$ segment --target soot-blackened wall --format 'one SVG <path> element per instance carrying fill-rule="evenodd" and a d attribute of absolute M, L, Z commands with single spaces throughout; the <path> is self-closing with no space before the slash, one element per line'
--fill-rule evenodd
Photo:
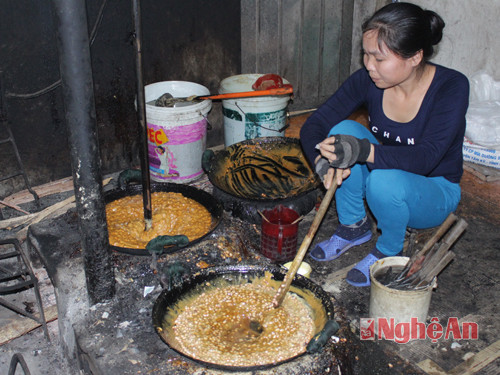
<path fill-rule="evenodd" d="M 31 0 L 8 0 L 3 2 L 0 17 L 0 67 L 5 96 L 3 116 L 11 126 L 20 155 L 31 184 L 36 185 L 72 175 L 64 116 L 64 104 L 59 79 L 59 59 L 56 40 L 57 27 L 51 2 Z M 220 82 L 223 78 L 240 73 L 240 2 L 232 0 L 172 0 L 166 1 L 146 0 L 140 2 L 142 17 L 142 56 L 144 85 L 160 81 L 181 80 L 200 83 L 216 94 Z M 134 105 L 136 90 L 132 3 L 124 0 L 86 0 L 90 40 L 96 111 L 102 168 L 103 174 L 139 165 L 139 131 Z M 223 143 L 223 132 L 219 104 L 215 103 L 209 118 L 213 128 L 208 132 L 207 145 L 211 146 Z M 13 152 L 9 144 L 1 144 L 0 149 L 0 178 L 17 169 Z M 25 187 L 20 177 L 0 183 L 0 198 Z"/>

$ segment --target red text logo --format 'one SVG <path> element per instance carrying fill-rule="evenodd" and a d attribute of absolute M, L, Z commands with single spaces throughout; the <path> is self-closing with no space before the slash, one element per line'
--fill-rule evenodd
<path fill-rule="evenodd" d="M 433 317 L 427 325 L 422 322 L 419 322 L 417 318 L 411 318 L 409 322 L 399 322 L 396 324 L 394 318 L 360 318 L 360 340 L 375 340 L 376 335 L 380 341 L 383 339 L 394 341 L 398 343 L 407 343 L 411 340 L 419 340 L 430 339 L 433 343 L 443 338 L 446 340 L 450 339 L 457 340 L 465 339 L 477 340 L 479 328 L 477 323 L 473 322 L 464 322 L 460 323 L 457 317 L 450 317 L 445 326 L 440 323 L 438 317 Z"/>

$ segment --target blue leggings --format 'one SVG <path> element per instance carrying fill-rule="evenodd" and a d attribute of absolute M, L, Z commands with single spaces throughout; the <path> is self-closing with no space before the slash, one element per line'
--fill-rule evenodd
<path fill-rule="evenodd" d="M 355 223 L 366 216 L 364 198 L 377 221 L 377 225 L 381 232 L 375 247 L 384 254 L 390 256 L 397 254 L 403 249 L 404 240 L 407 227 L 418 229 L 429 228 L 440 225 L 450 213 L 456 210 L 461 197 L 461 190 L 459 184 L 450 182 L 443 177 L 427 177 L 396 169 L 381 169 L 369 170 L 365 164 L 356 164 L 351 169 L 351 174 L 337 190 L 335 195 L 336 207 L 340 223 L 347 225 Z M 345 120 L 334 126 L 328 136 L 335 134 L 346 134 L 361 138 L 365 138 L 375 145 L 379 143 L 369 130 L 362 125 L 352 120 Z"/>

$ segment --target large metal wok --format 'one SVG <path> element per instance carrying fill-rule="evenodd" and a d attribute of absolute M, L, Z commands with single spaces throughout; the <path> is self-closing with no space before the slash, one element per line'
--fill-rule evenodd
<path fill-rule="evenodd" d="M 183 306 L 183 301 L 193 295 L 198 295 L 222 278 L 230 284 L 239 284 L 251 282 L 252 279 L 264 276 L 266 272 L 270 272 L 274 280 L 281 282 L 287 273 L 285 269 L 270 265 L 233 265 L 231 266 L 220 266 L 203 269 L 185 279 L 181 282 L 168 289 L 164 289 L 153 304 L 152 318 L 154 327 L 160 337 L 168 347 L 180 354 L 204 366 L 225 370 L 238 371 L 250 371 L 272 367 L 291 361 L 306 354 L 306 352 L 276 363 L 268 363 L 256 366 L 235 366 L 224 364 L 201 361 L 184 353 L 172 329 L 173 322 L 167 316 L 167 311 L 171 309 L 175 311 Z M 316 323 L 316 332 L 323 331 L 326 321 L 333 320 L 334 310 L 332 301 L 328 294 L 320 287 L 305 277 L 297 275 L 292 282 L 291 293 L 295 289 L 298 295 L 305 294 L 312 296 L 316 303 L 314 308 L 310 305 L 314 315 L 322 317 Z"/>
<path fill-rule="evenodd" d="M 258 212 L 276 207 L 280 205 L 293 209 L 301 215 L 307 214 L 315 206 L 321 182 L 309 165 L 303 153 L 298 139 L 283 137 L 262 137 L 237 143 L 216 152 L 207 149 L 203 156 L 203 168 L 214 188 L 213 195 L 222 202 L 224 208 L 235 216 L 254 224 L 260 224 L 262 219 Z"/>
<path fill-rule="evenodd" d="M 217 199 L 207 192 L 188 185 L 169 183 L 154 184 L 154 182 L 151 186 L 151 192 L 176 192 L 201 204 L 209 211 L 212 217 L 212 222 L 209 231 L 203 236 L 191 241 L 186 246 L 173 245 L 167 249 L 169 253 L 174 252 L 182 248 L 186 248 L 203 240 L 215 230 L 221 222 L 223 213 L 223 207 Z M 104 198 L 106 204 L 124 197 L 142 194 L 142 184 L 135 184 L 133 185 L 128 185 L 123 188 L 119 188 L 105 193 Z M 137 249 L 114 246 L 110 246 L 114 250 L 131 255 L 147 256 L 152 255 L 145 249 Z"/>

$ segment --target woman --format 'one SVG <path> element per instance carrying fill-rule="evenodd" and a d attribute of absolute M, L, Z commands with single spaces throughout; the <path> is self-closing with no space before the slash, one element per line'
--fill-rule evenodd
<path fill-rule="evenodd" d="M 364 199 L 376 220 L 380 235 L 373 250 L 348 273 L 346 281 L 355 286 L 370 286 L 369 268 L 377 259 L 401 254 L 407 227 L 419 229 L 438 226 L 457 208 L 461 193 L 459 183 L 463 171 L 462 147 L 469 94 L 468 80 L 462 73 L 428 62 L 434 51 L 432 47 L 441 41 L 444 22 L 436 13 L 409 3 L 392 3 L 379 10 L 362 25 L 364 68 L 357 71 L 308 119 L 301 130 L 301 141 L 304 152 L 328 188 L 332 183 L 335 169 L 342 170 L 337 175 L 338 188 L 335 195 L 339 224 L 331 238 L 312 249 L 310 256 L 317 261 L 329 261 L 337 258 L 351 247 L 368 241 L 372 238 L 371 222 L 365 210 Z M 345 119 L 362 105 L 369 111 L 369 129 L 356 122 Z"/>

